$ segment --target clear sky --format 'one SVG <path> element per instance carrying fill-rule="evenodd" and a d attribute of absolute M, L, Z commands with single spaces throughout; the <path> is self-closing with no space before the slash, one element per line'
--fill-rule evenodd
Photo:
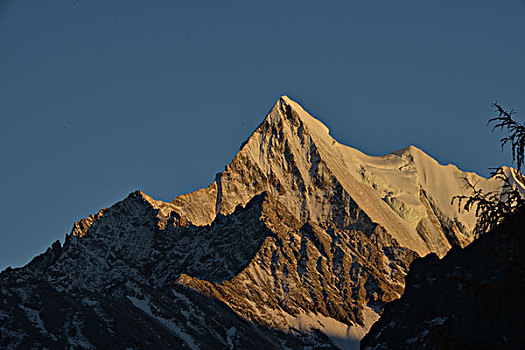
<path fill-rule="evenodd" d="M 443 163 L 454 163 L 462 169 L 488 175 L 488 168 L 511 163 L 508 154 L 500 151 L 497 135 L 485 126 L 495 100 L 518 111 L 517 119 L 525 120 L 525 0 L 519 0 L 277 1 L 236 1 L 0 0 L 0 268 L 22 265 L 70 232 L 73 222 L 119 200 L 138 188 L 158 199 L 170 201 L 176 196 L 208 185 L 226 165 L 281 94 L 285 93 L 326 124 L 337 140 L 373 155 L 385 154 L 413 143 Z"/>

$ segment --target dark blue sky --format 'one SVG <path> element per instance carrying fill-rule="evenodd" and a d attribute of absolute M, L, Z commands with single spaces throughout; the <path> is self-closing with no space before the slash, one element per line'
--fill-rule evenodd
<path fill-rule="evenodd" d="M 225 1 L 132 1 L 82 0 L 30 1 L 0 0 L 0 269 L 23 264 L 70 231 L 73 222 L 113 203 L 138 188 L 158 199 L 171 200 L 177 195 L 207 186 L 226 165 L 280 95 L 287 94 L 327 125 L 336 139 L 372 155 L 385 154 L 413 143 L 443 163 L 454 163 L 461 168 L 488 175 L 488 168 L 511 163 L 507 153 L 502 153 L 497 142 L 500 135 L 491 133 L 485 124 L 492 111 L 490 104 L 495 100 L 518 111 L 517 119 L 525 120 L 525 0 L 413 1 Z"/>

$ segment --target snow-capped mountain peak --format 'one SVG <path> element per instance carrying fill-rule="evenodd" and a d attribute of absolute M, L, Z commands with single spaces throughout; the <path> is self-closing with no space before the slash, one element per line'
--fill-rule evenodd
<path fill-rule="evenodd" d="M 354 348 L 378 316 L 386 303 L 400 297 L 404 287 L 404 278 L 413 259 L 433 252 L 442 257 L 453 246 L 467 246 L 475 219 L 471 213 L 460 212 L 449 202 L 453 196 L 464 194 L 463 176 L 486 189 L 497 189 L 501 182 L 462 171 L 452 165 L 442 165 L 414 146 L 375 158 L 334 140 L 327 127 L 286 96 L 282 96 L 242 146 L 234 158 L 207 188 L 179 196 L 169 203 L 156 200 L 140 191 L 134 192 L 120 202 L 76 223 L 62 246 L 58 243 L 23 268 L 0 273 L 0 343 L 15 347 L 24 346 L 29 338 L 46 348 L 59 343 L 61 347 L 108 348 L 114 347 L 203 348 L 247 347 L 278 348 L 331 347 Z M 521 184 L 516 174 L 509 169 L 517 185 Z"/>

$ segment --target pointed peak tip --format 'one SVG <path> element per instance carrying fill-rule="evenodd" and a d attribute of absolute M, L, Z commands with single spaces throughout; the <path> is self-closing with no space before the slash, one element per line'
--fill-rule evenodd
<path fill-rule="evenodd" d="M 128 195 L 128 198 L 132 199 L 135 198 L 140 198 L 145 200 L 149 202 L 153 201 L 153 200 L 150 196 L 146 194 L 142 191 L 138 189 L 137 190 L 133 192 Z"/>
<path fill-rule="evenodd" d="M 132 197 L 140 196 L 144 196 L 145 194 L 139 189 L 136 190 L 132 192 L 131 192 L 129 196 L 134 196 Z"/>
<path fill-rule="evenodd" d="M 275 111 L 289 119 L 299 119 L 306 124 L 309 130 L 318 132 L 322 134 L 326 134 L 330 132 L 327 127 L 318 119 L 309 114 L 299 103 L 293 100 L 287 95 L 283 94 L 276 103 L 272 109 L 272 111 Z"/>
<path fill-rule="evenodd" d="M 242 151 L 252 138 L 259 138 L 261 134 L 272 132 L 272 126 L 276 126 L 279 130 L 283 124 L 289 125 L 286 129 L 288 133 L 313 134 L 320 138 L 324 138 L 327 143 L 335 143 L 329 134 L 329 129 L 319 120 L 312 116 L 306 111 L 296 102 L 291 99 L 286 95 L 282 95 L 273 106 L 265 118 L 252 134 L 239 146 L 239 151 Z"/>
<path fill-rule="evenodd" d="M 291 108 L 293 110 L 305 112 L 302 106 L 297 102 L 286 95 L 282 95 L 278 100 L 276 104 L 277 107 L 278 105 Z"/>
<path fill-rule="evenodd" d="M 296 103 L 292 100 L 286 95 L 283 95 L 278 98 L 273 107 L 273 109 L 279 109 L 288 106 L 292 107 L 293 103 L 294 104 Z"/>
<path fill-rule="evenodd" d="M 283 95 L 278 99 L 281 100 L 286 103 L 294 102 L 285 94 Z"/>

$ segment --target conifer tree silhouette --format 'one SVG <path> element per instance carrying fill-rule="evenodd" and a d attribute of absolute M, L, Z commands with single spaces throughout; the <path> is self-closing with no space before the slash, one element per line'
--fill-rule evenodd
<path fill-rule="evenodd" d="M 485 192 L 477 187 L 477 183 L 471 183 L 467 178 L 463 178 L 464 184 L 466 188 L 471 190 L 472 194 L 468 196 L 464 195 L 456 196 L 452 198 L 452 205 L 457 200 L 459 209 L 469 211 L 474 209 L 478 219 L 473 232 L 476 239 L 483 234 L 494 229 L 506 219 L 520 212 L 525 212 L 525 200 L 517 185 L 513 183 L 502 167 L 497 167 L 491 173 L 491 175 L 503 181 L 500 188 L 496 191 Z M 525 177 L 520 173 L 521 168 L 524 164 L 525 138 L 525 125 L 519 123 L 513 120 L 514 111 L 507 112 L 501 105 L 496 102 L 492 104 L 496 109 L 497 115 L 489 120 L 487 124 L 493 124 L 493 131 L 498 129 L 507 133 L 507 136 L 500 139 L 502 150 L 507 143 L 511 145 L 513 160 L 518 170 L 510 169 L 521 183 L 525 183 Z"/>

